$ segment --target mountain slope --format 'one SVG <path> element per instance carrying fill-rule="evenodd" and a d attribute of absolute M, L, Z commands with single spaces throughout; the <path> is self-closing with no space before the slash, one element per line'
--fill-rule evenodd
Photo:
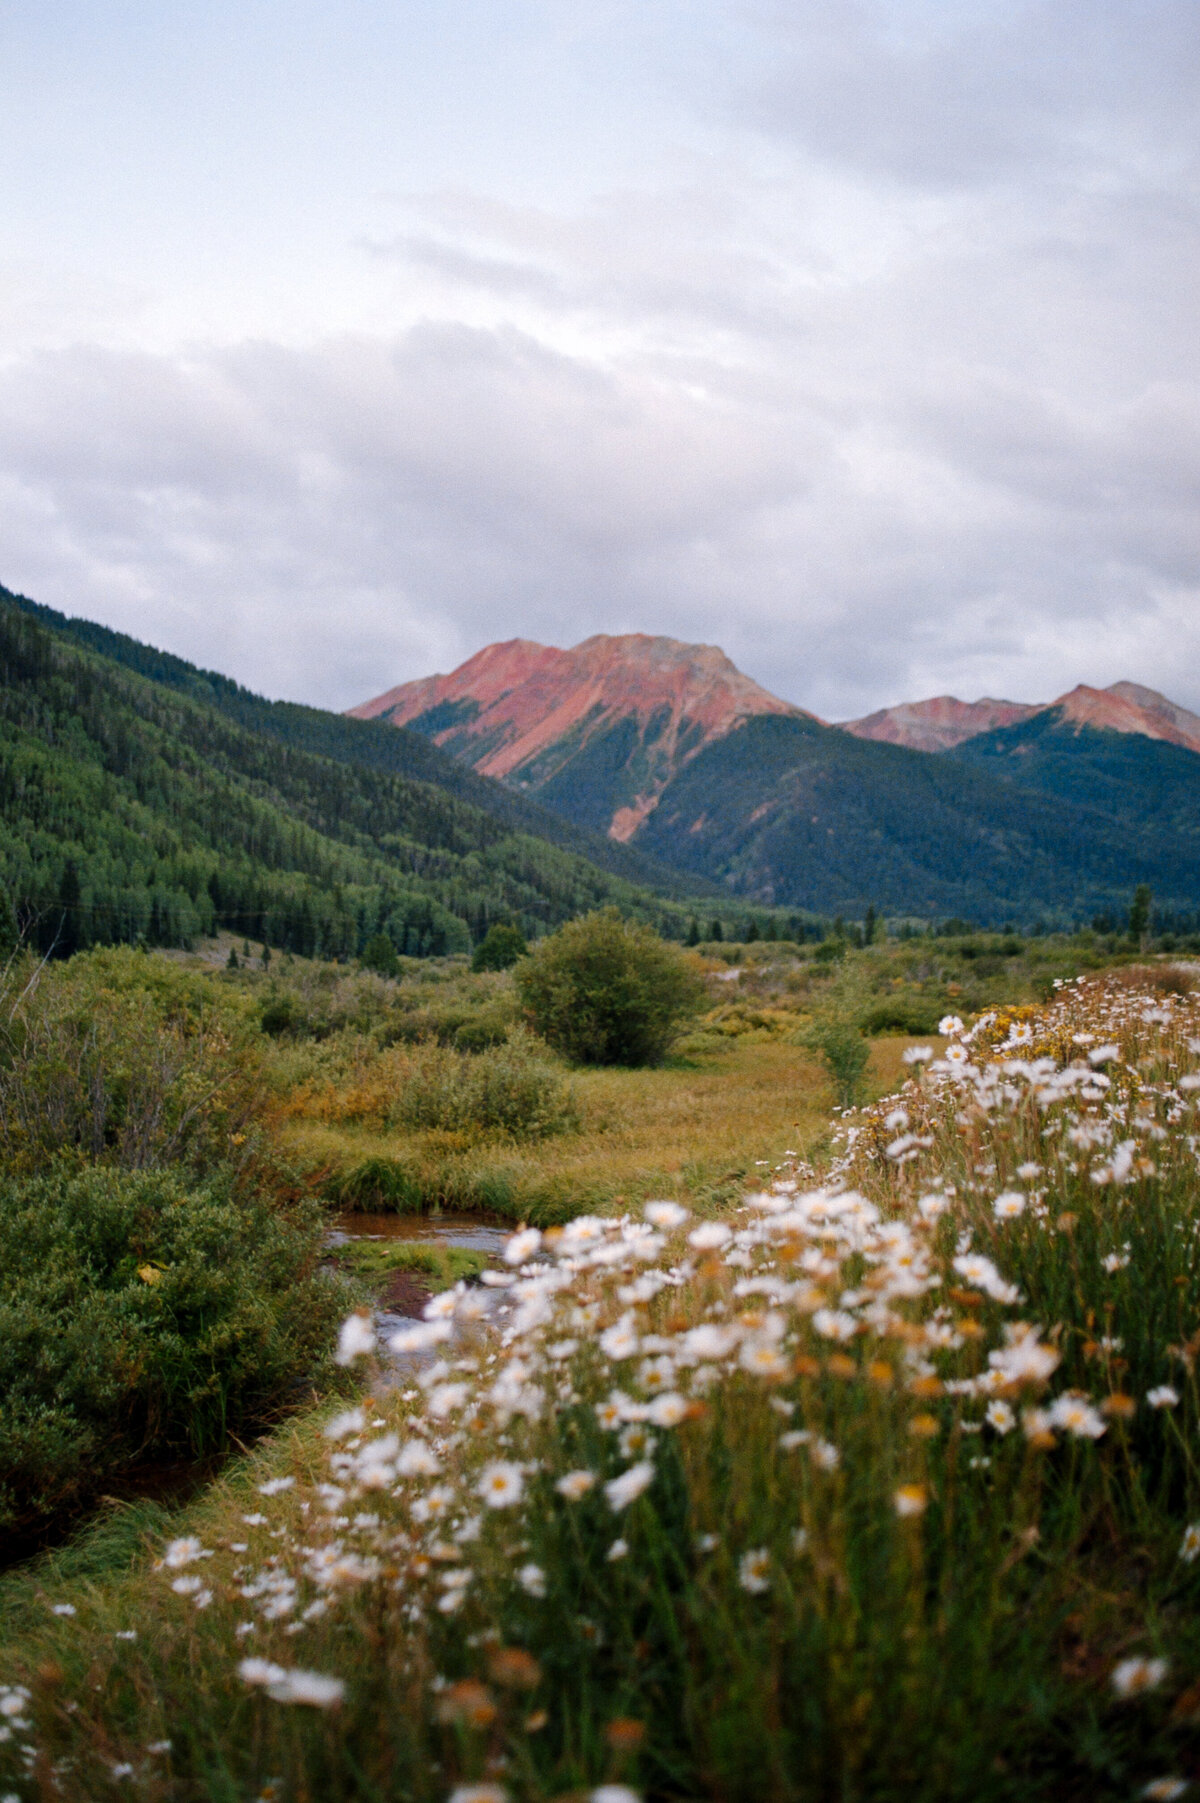
<path fill-rule="evenodd" d="M 1136 683 L 1121 681 L 1101 690 L 1083 684 L 1048 704 L 1026 704 L 987 698 L 968 704 L 948 695 L 887 708 L 855 721 L 842 723 L 842 729 L 856 736 L 925 751 L 944 751 L 984 734 L 1053 712 L 1076 725 L 1170 742 L 1200 753 L 1200 718 L 1157 692 Z"/>
<path fill-rule="evenodd" d="M 663 925 L 682 917 L 674 905 L 429 783 L 315 754 L 268 733 L 251 731 L 197 695 L 158 683 L 52 629 L 12 598 L 0 597 L 0 879 L 43 948 L 130 939 L 178 945 L 218 924 L 297 952 L 352 956 L 374 932 L 386 931 L 402 952 L 465 949 L 493 918 L 516 917 L 529 931 L 610 901 Z"/>
<path fill-rule="evenodd" d="M 437 785 L 516 831 L 543 838 L 635 884 L 674 891 L 680 888 L 681 877 L 600 833 L 589 831 L 550 809 L 455 760 L 420 733 L 388 727 L 296 703 L 266 700 L 219 673 L 203 670 L 178 657 L 96 623 L 68 616 L 0 587 L 0 599 L 19 608 L 60 634 L 167 688 L 175 689 L 215 708 L 249 730 L 269 735 L 292 747 L 367 770 Z M 697 892 L 706 892 L 712 885 L 696 884 Z"/>
<path fill-rule="evenodd" d="M 1027 785 L 1022 764 L 1011 756 L 1000 771 L 963 760 L 971 746 L 937 756 L 866 740 L 799 718 L 751 718 L 687 764 L 665 791 L 637 841 L 665 861 L 718 877 L 740 896 L 860 916 L 869 902 L 893 913 L 960 913 L 979 921 L 1025 920 L 1046 914 L 1070 917 L 1125 904 L 1136 882 L 1149 881 L 1161 901 L 1186 909 L 1200 904 L 1200 833 L 1179 827 L 1194 814 L 1200 796 L 1200 757 L 1146 741 L 1138 743 L 1186 762 L 1179 766 L 1179 818 L 1134 820 L 1134 802 L 1111 813 L 1077 795 Z M 1030 730 L 1029 724 L 1006 729 L 1009 736 Z M 1181 803 L 1190 783 L 1191 815 Z"/>
<path fill-rule="evenodd" d="M 566 651 L 518 639 L 488 646 L 450 674 L 401 685 L 351 711 L 354 717 L 410 726 L 471 767 L 533 793 L 556 812 L 622 842 L 630 839 L 653 809 L 665 787 L 690 758 L 745 719 L 766 713 L 805 718 L 804 711 L 771 695 L 739 671 L 718 648 L 635 634 L 615 637 L 598 635 Z"/>
<path fill-rule="evenodd" d="M 1137 731 L 1084 724 L 1064 706 L 1042 710 L 1026 722 L 975 737 L 945 755 L 980 773 L 1037 790 L 1072 804 L 1099 810 L 1123 826 L 1134 842 L 1146 826 L 1178 835 L 1182 846 L 1200 841 L 1200 755 L 1177 742 L 1153 739 Z"/>

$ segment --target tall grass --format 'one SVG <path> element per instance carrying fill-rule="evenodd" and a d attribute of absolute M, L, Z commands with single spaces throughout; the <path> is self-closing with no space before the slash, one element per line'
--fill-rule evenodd
<path fill-rule="evenodd" d="M 16 1697 L 9 1782 L 32 1797 L 25 1760 L 86 1796 L 231 1799 L 257 1795 L 540 1803 L 621 1785 L 646 1798 L 909 1800 L 1111 1799 L 1182 1794 L 1200 1750 L 1200 1498 L 1197 1473 L 1200 1009 L 1194 1000 L 1099 984 L 1072 987 L 1047 1009 L 947 1027 L 949 1051 L 921 1062 L 901 1096 L 849 1116 L 822 1185 L 785 1170 L 726 1219 L 698 1223 L 676 1203 L 514 1236 L 499 1282 L 445 1292 L 401 1340 L 426 1365 L 402 1393 L 385 1389 L 339 1417 L 292 1431 L 259 1465 L 196 1509 L 154 1569 L 90 1594 L 7 1657 Z M 353 1318 L 341 1338 L 349 1360 L 370 1340 Z"/>

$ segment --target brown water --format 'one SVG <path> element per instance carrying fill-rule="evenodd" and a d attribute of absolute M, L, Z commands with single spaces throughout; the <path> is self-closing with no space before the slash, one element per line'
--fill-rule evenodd
<path fill-rule="evenodd" d="M 427 1216 L 352 1211 L 337 1217 L 328 1235 L 328 1245 L 335 1246 L 360 1241 L 382 1241 L 462 1247 L 497 1259 L 514 1228 L 510 1221 L 476 1214 L 446 1212 Z M 391 1348 L 388 1341 L 413 1318 L 384 1307 L 376 1312 L 375 1320 L 380 1366 L 380 1388 L 387 1389 L 410 1379 L 463 1339 L 462 1333 L 437 1351 L 398 1353 Z"/>
<path fill-rule="evenodd" d="M 360 1240 L 380 1240 L 452 1246 L 498 1255 L 514 1230 L 513 1224 L 497 1217 L 447 1212 L 426 1216 L 385 1213 L 372 1214 L 354 1211 L 337 1216 L 327 1241 L 332 1247 Z"/>

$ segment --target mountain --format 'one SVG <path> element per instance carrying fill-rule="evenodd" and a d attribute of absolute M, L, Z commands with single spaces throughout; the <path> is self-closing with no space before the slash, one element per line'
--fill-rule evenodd
<path fill-rule="evenodd" d="M 1150 881 L 1160 904 L 1187 911 L 1200 905 L 1200 742 L 1185 744 L 1191 717 L 1162 698 L 1124 683 L 1104 692 L 1079 688 L 1051 708 L 991 700 L 966 705 L 950 697 L 890 710 L 845 728 L 827 725 L 745 679 L 718 649 L 634 635 L 591 639 L 567 652 L 518 640 L 486 648 L 453 673 L 399 686 L 355 712 L 408 725 L 477 770 L 501 776 L 577 822 L 608 830 L 661 865 L 714 881 L 747 902 L 860 916 L 870 902 L 894 914 L 967 916 L 982 922 L 1079 917 L 1123 907 L 1137 882 Z"/>
<path fill-rule="evenodd" d="M 858 737 L 929 752 L 949 749 L 981 733 L 1012 724 L 1036 712 L 1036 706 L 988 698 L 967 704 L 952 696 L 939 696 L 926 701 L 906 703 L 880 710 L 859 720 L 843 723 L 843 730 Z"/>
<path fill-rule="evenodd" d="M 691 758 L 746 719 L 761 715 L 812 718 L 744 676 L 718 648 L 639 634 L 593 637 L 566 651 L 519 639 L 487 646 L 453 672 L 403 684 L 350 711 L 353 717 L 409 726 L 472 768 L 535 794 L 548 807 L 623 844 L 630 840 L 653 810 L 666 787 Z"/>
<path fill-rule="evenodd" d="M 1122 680 L 1103 690 L 1081 685 L 1049 704 L 1027 704 L 987 698 L 969 704 L 949 696 L 892 706 L 855 721 L 842 723 L 843 729 L 855 736 L 931 752 L 949 750 L 972 739 L 1053 711 L 1064 720 L 1096 730 L 1138 735 L 1175 744 L 1200 753 L 1200 718 L 1150 688 Z"/>
<path fill-rule="evenodd" d="M 0 882 L 42 950 L 123 941 L 181 945 L 219 925 L 280 948 L 332 956 L 354 955 L 379 930 L 411 954 L 466 949 L 496 918 L 513 918 L 532 932 L 609 902 L 677 933 L 687 918 L 679 903 L 567 849 L 580 835 L 498 784 L 463 771 L 416 736 L 261 699 L 218 676 L 0 589 Z M 587 839 L 637 870 L 650 868 L 635 852 Z M 402 772 L 410 756 L 422 777 Z M 528 829 L 545 817 L 546 836 Z"/>
<path fill-rule="evenodd" d="M 1065 731 L 1095 750 L 1094 768 L 1102 767 L 1115 740 L 1149 754 L 1141 783 L 1154 786 L 1164 759 L 1179 760 L 1175 808 L 1166 815 L 1138 814 L 1134 792 L 1118 798 L 1119 782 L 1093 795 L 1086 780 L 1071 789 L 1035 772 L 1031 781 L 1020 755 L 968 763 L 962 755 L 981 741 L 938 755 L 862 740 L 811 720 L 764 716 L 747 721 L 693 759 L 666 790 L 636 841 L 663 861 L 717 878 L 744 898 L 861 917 L 869 902 L 891 914 L 962 915 L 982 923 L 1077 918 L 1124 908 L 1137 881 L 1149 881 L 1160 904 L 1188 912 L 1200 905 L 1200 756 L 1178 748 L 1067 725 Z M 1039 724 L 1035 720 L 991 735 L 1002 742 Z"/>

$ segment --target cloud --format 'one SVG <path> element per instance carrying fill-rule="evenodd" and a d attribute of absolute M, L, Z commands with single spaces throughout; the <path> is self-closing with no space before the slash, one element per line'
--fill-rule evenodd
<path fill-rule="evenodd" d="M 343 707 L 511 635 L 571 643 L 595 631 L 647 630 L 718 643 L 766 686 L 833 719 L 946 689 L 1044 700 L 1076 683 L 1134 678 L 1200 707 L 1200 554 L 1193 501 L 1200 470 L 1200 394 L 1193 327 L 1200 244 L 1194 159 L 1196 13 L 1190 4 L 1049 3 L 766 0 L 745 10 L 746 52 L 723 82 L 713 67 L 692 98 L 707 133 L 645 179 L 577 204 L 450 185 L 390 198 L 356 250 L 376 324 L 295 344 L 256 339 L 142 350 L 59 340 L 0 364 L 0 488 L 9 530 L 2 579 L 56 605 L 110 621 L 272 692 Z"/>

